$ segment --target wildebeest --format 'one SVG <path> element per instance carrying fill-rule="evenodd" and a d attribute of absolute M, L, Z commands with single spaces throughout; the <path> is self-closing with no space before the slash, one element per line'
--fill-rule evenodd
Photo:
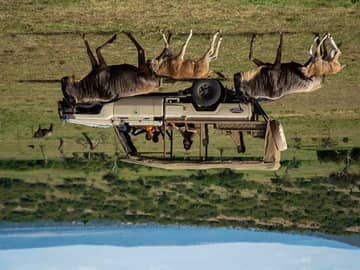
<path fill-rule="evenodd" d="M 218 39 L 219 31 L 214 35 L 210 43 L 210 47 L 209 48 L 202 58 L 196 61 L 189 59 L 184 59 L 186 49 L 190 40 L 192 36 L 192 30 L 190 30 L 190 33 L 186 41 L 183 45 L 178 55 L 170 54 L 160 56 L 151 60 L 151 65 L 152 69 L 157 75 L 167 77 L 174 79 L 192 79 L 207 78 L 209 73 L 209 63 L 217 59 L 219 49 L 222 39 L 221 35 Z M 171 50 L 169 44 L 168 40 L 163 33 L 163 37 L 165 45 L 165 49 Z M 217 42 L 215 47 L 216 40 Z"/>
<path fill-rule="evenodd" d="M 131 33 L 127 32 L 123 32 L 131 41 L 135 45 L 138 55 L 138 67 L 129 64 L 113 65 L 108 66 L 105 61 L 101 53 L 101 49 L 112 42 L 116 39 L 115 35 L 96 49 L 97 61 L 92 52 L 84 34 L 83 38 L 89 59 L 91 63 L 92 69 L 83 79 L 77 81 L 70 77 L 65 77 L 61 79 L 62 91 L 66 102 L 72 105 L 79 103 L 85 103 L 106 102 L 115 100 L 121 97 L 130 96 L 157 91 L 160 87 L 161 79 L 152 70 L 150 66 L 150 62 L 145 60 L 145 51 L 135 39 Z"/>
<path fill-rule="evenodd" d="M 237 94 L 241 93 L 256 99 L 264 99 L 275 100 L 289 94 L 314 91 L 320 88 L 325 74 L 334 74 L 333 70 L 326 67 L 337 66 L 339 53 L 340 52 L 332 38 L 330 39 L 332 46 L 332 50 L 329 56 L 321 56 L 320 49 L 322 44 L 326 38 L 331 37 L 327 34 L 325 39 L 318 43 L 315 54 L 312 54 L 310 60 L 305 64 L 300 64 L 295 62 L 281 63 L 281 59 L 283 40 L 283 34 L 280 32 L 280 43 L 277 51 L 276 58 L 274 63 L 265 63 L 258 59 L 253 57 L 253 47 L 255 40 L 255 35 L 251 38 L 250 47 L 249 58 L 259 67 L 255 70 L 243 72 L 234 74 L 234 80 L 235 90 Z M 319 70 L 319 66 L 325 67 Z"/>
<path fill-rule="evenodd" d="M 40 124 L 38 128 L 33 134 L 33 138 L 41 138 L 52 135 L 53 131 L 53 124 L 50 124 L 49 128 L 41 128 L 41 126 Z"/>

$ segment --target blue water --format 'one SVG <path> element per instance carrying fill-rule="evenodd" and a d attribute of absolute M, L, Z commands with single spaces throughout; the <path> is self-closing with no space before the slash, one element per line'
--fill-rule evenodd
<path fill-rule="evenodd" d="M 49 226 L 42 225 L 20 226 L 13 225 L 0 226 L 0 249 L 4 250 L 9 249 L 24 249 L 46 247 L 52 247 L 78 245 L 106 245 L 124 247 L 157 246 L 182 246 L 221 243 L 238 243 L 242 242 L 261 243 L 279 243 L 291 245 L 305 246 L 328 247 L 346 249 L 359 249 L 357 247 L 344 243 L 319 237 L 305 235 L 242 229 L 200 227 L 180 226 L 138 225 L 61 225 L 53 224 Z"/>

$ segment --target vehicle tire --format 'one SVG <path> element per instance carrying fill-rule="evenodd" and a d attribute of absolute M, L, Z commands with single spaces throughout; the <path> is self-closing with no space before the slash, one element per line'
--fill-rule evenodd
<path fill-rule="evenodd" d="M 216 80 L 198 80 L 194 82 L 192 86 L 191 91 L 192 98 L 196 106 L 200 108 L 209 108 L 217 104 L 220 100 L 222 96 L 222 87 L 220 83 Z"/>

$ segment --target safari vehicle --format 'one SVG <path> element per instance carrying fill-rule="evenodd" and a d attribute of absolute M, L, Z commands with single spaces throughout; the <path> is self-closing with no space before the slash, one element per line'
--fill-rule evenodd
<path fill-rule="evenodd" d="M 277 170 L 280 166 L 280 152 L 286 149 L 286 141 L 281 124 L 277 121 L 269 119 L 257 101 L 237 95 L 231 90 L 224 87 L 219 80 L 195 80 L 190 88 L 173 93 L 157 93 L 127 97 L 109 103 L 95 104 L 78 104 L 74 107 L 67 106 L 65 101 L 59 101 L 58 106 L 60 119 L 70 123 L 105 128 L 113 127 L 127 155 L 123 161 L 168 169 L 193 169 L 226 168 L 237 170 Z M 254 161 L 226 160 L 218 160 L 208 156 L 209 138 L 209 128 L 225 131 L 236 143 L 236 148 L 238 153 L 246 152 L 243 137 L 245 132 L 254 137 L 264 139 L 264 158 Z M 174 133 L 178 129 L 184 137 L 184 148 L 189 147 L 186 143 L 195 138 L 199 137 L 199 157 L 195 160 L 179 160 L 174 158 Z M 162 138 L 162 151 L 154 154 L 160 154 L 160 158 L 146 157 L 144 153 L 138 152 L 130 137 L 141 133 L 146 133 L 146 139 L 158 142 Z"/>

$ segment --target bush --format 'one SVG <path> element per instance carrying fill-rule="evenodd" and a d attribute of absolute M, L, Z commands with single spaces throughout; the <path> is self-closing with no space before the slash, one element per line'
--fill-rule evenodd
<path fill-rule="evenodd" d="M 356 161 L 360 161 L 360 147 L 356 147 L 352 149 L 350 153 L 350 156 L 351 160 Z"/>
<path fill-rule="evenodd" d="M 160 196 L 158 200 L 158 203 L 161 204 L 167 204 L 170 200 L 170 199 L 164 191 Z"/>
<path fill-rule="evenodd" d="M 302 166 L 302 161 L 298 160 L 294 158 L 291 160 L 285 160 L 281 162 L 282 167 L 283 166 L 285 166 L 289 169 L 295 169 L 300 168 L 301 164 Z"/>
<path fill-rule="evenodd" d="M 110 172 L 106 174 L 102 177 L 102 179 L 107 181 L 109 182 L 113 182 L 117 180 L 118 179 L 118 175 L 112 172 Z"/>
<path fill-rule="evenodd" d="M 0 180 L 0 187 L 3 188 L 12 188 L 13 186 L 17 186 L 25 183 L 24 182 L 22 179 L 13 178 L 1 177 Z"/>
<path fill-rule="evenodd" d="M 69 183 L 78 182 L 85 182 L 88 180 L 84 177 L 75 177 L 73 178 L 64 178 L 64 183 L 71 184 Z"/>
<path fill-rule="evenodd" d="M 338 186 L 355 185 L 356 185 L 359 180 L 360 182 L 360 174 L 355 173 L 337 172 L 336 173 L 332 173 L 327 180 L 330 183 Z"/>
<path fill-rule="evenodd" d="M 317 153 L 317 157 L 320 162 L 334 162 L 338 163 L 346 161 L 348 151 L 346 150 L 318 150 Z"/>

